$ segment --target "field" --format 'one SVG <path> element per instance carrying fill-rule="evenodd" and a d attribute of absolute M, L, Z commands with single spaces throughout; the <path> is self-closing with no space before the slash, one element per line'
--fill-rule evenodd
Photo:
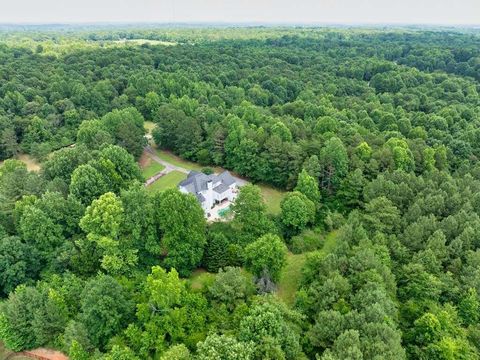
<path fill-rule="evenodd" d="M 21 161 L 26 164 L 28 170 L 31 171 L 38 171 L 42 168 L 39 162 L 29 155 L 25 154 L 20 154 L 15 157 L 16 159 Z M 0 161 L 0 167 L 3 166 L 3 161 Z"/>
<path fill-rule="evenodd" d="M 142 39 L 121 39 L 123 40 L 119 40 L 113 41 L 113 43 L 118 44 L 123 44 L 140 45 L 147 44 L 152 45 L 173 46 L 177 45 L 177 43 L 176 42 L 162 41 L 158 40 Z"/>
<path fill-rule="evenodd" d="M 287 258 L 287 265 L 283 268 L 278 286 L 277 296 L 284 301 L 287 305 L 292 306 L 295 300 L 295 295 L 301 280 L 303 266 L 309 253 L 297 254 L 288 253 Z M 333 247 L 335 246 L 337 233 L 338 232 L 334 231 L 326 235 L 322 249 L 317 251 L 322 254 L 325 255 L 332 251 Z"/>
<path fill-rule="evenodd" d="M 149 191 L 153 192 L 165 190 L 171 188 L 175 188 L 178 184 L 178 183 L 186 178 L 186 174 L 182 173 L 178 171 L 173 171 L 163 176 L 159 179 L 149 186 L 147 188 Z"/>
<path fill-rule="evenodd" d="M 285 192 L 279 190 L 269 186 L 268 185 L 258 184 L 261 190 L 262 195 L 266 203 L 267 207 L 267 211 L 271 214 L 275 215 L 279 214 L 281 210 L 280 205 L 283 198 L 285 194 Z"/>

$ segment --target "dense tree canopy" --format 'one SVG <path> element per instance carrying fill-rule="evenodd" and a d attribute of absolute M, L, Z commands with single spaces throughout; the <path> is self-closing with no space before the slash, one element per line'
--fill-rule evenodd
<path fill-rule="evenodd" d="M 385 29 L 257 27 L 251 28 L 164 28 L 152 27 L 28 27 L 29 32 L 3 25 L 0 30 L 0 310 L 0 339 L 5 347 L 16 351 L 47 346 L 66 352 L 72 360 L 109 359 L 213 359 L 338 359 L 480 359 L 480 33 L 476 29 L 408 28 Z M 209 222 L 195 197 L 171 188 L 146 187 L 138 162 L 146 146 L 167 151 L 217 172 L 225 168 L 249 182 L 236 191 L 228 220 Z"/>

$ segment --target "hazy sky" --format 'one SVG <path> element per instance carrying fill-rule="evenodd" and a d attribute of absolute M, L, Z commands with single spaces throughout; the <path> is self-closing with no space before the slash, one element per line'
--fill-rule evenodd
<path fill-rule="evenodd" d="M 78 22 L 229 22 L 324 23 L 404 23 L 427 24 L 480 24 L 480 0 L 0 0 L 0 23 L 55 23 Z"/>

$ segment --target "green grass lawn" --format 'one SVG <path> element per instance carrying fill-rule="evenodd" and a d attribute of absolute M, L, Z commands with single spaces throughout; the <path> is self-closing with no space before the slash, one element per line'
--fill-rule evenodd
<path fill-rule="evenodd" d="M 164 166 L 152 160 L 151 160 L 149 164 L 144 168 L 142 170 L 142 175 L 143 175 L 145 179 L 147 179 L 153 176 L 161 171 L 165 168 Z"/>
<path fill-rule="evenodd" d="M 282 270 L 280 279 L 278 283 L 277 296 L 288 305 L 293 306 L 295 299 L 295 294 L 301 281 L 302 273 L 302 269 L 309 253 L 297 254 L 293 254 L 289 252 L 287 256 L 287 264 Z M 326 235 L 322 249 L 318 250 L 319 253 L 325 255 L 332 251 L 336 243 L 337 231 L 333 231 Z"/>
<path fill-rule="evenodd" d="M 285 194 L 285 192 L 279 190 L 269 186 L 261 184 L 258 184 L 261 190 L 262 194 L 267 206 L 267 211 L 271 214 L 276 215 L 280 213 L 281 209 L 280 204 Z"/>
<path fill-rule="evenodd" d="M 326 235 L 324 243 L 322 249 L 318 250 L 325 255 L 331 252 L 335 246 L 336 245 L 336 241 L 338 234 L 338 230 L 335 230 Z"/>
<path fill-rule="evenodd" d="M 163 150 L 159 149 L 155 149 L 156 155 L 161 159 L 168 162 L 173 165 L 185 168 L 185 169 L 190 170 L 200 171 L 205 168 L 208 167 L 212 169 L 217 173 L 225 171 L 223 168 L 214 166 L 203 166 L 197 163 L 183 159 L 180 157 L 170 152 Z"/>
<path fill-rule="evenodd" d="M 166 189 L 173 188 L 177 187 L 178 183 L 186 178 L 186 174 L 177 171 L 173 171 L 163 176 L 159 179 L 149 186 L 148 185 L 147 189 L 152 192 L 166 190 Z"/>
<path fill-rule="evenodd" d="M 264 199 L 266 203 L 268 212 L 271 214 L 275 215 L 280 213 L 280 204 L 285 194 L 285 192 L 267 185 L 262 184 L 258 184 L 261 190 Z M 200 171 L 205 167 L 198 164 L 181 158 L 169 152 L 159 149 L 155 149 L 156 155 L 161 159 L 170 163 L 170 164 L 185 168 L 185 169 L 190 170 Z M 213 170 L 218 173 L 219 173 L 225 170 L 219 167 L 213 167 Z"/>
<path fill-rule="evenodd" d="M 287 256 L 287 262 L 286 266 L 282 270 L 280 280 L 278 284 L 277 295 L 280 299 L 284 301 L 287 305 L 292 306 L 294 303 L 295 297 L 295 293 L 301 280 L 303 266 L 306 260 L 306 253 L 302 254 L 293 254 L 289 252 Z"/>
<path fill-rule="evenodd" d="M 177 166 L 182 167 L 188 170 L 194 170 L 199 171 L 204 167 L 196 163 L 185 160 L 169 152 L 163 150 L 157 149 L 155 149 L 156 155 L 161 159 L 168 162 L 173 165 Z"/>

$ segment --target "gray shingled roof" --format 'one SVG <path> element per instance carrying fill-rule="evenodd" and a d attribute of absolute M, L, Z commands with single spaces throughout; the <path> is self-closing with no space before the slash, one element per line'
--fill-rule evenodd
<path fill-rule="evenodd" d="M 235 183 L 235 180 L 227 170 L 218 175 L 207 175 L 203 173 L 195 171 L 190 171 L 186 179 L 180 182 L 178 185 L 184 187 L 187 191 L 196 195 L 200 202 L 205 201 L 204 197 L 199 193 L 202 191 L 207 189 L 207 182 L 210 181 L 215 184 L 215 183 L 220 182 L 220 184 L 216 186 L 214 190 L 218 193 L 221 193 L 227 190 L 229 186 Z"/>
<path fill-rule="evenodd" d="M 228 186 L 232 185 L 232 184 L 236 183 L 236 181 L 233 177 L 228 171 L 224 171 L 224 172 L 218 175 L 218 177 L 222 182 L 224 184 Z"/>
<path fill-rule="evenodd" d="M 213 189 L 216 192 L 220 194 L 224 192 L 229 189 L 229 186 L 226 185 L 222 183 L 220 184 Z"/>
<path fill-rule="evenodd" d="M 190 192 L 195 194 L 199 192 L 207 189 L 207 181 L 215 181 L 216 175 L 206 175 L 202 173 L 191 171 L 188 175 L 186 179 L 179 183 L 179 185 L 184 187 Z"/>

